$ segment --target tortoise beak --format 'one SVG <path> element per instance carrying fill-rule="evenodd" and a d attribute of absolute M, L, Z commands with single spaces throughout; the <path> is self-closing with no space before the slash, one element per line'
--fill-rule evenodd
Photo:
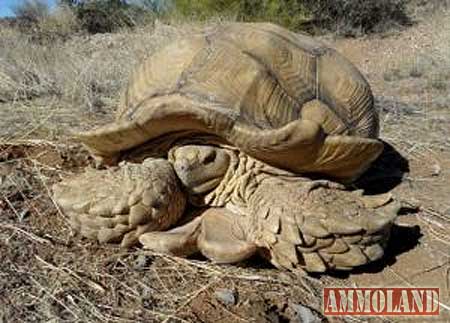
<path fill-rule="evenodd" d="M 397 216 L 401 208 L 401 204 L 397 201 L 393 201 L 388 204 L 380 209 L 380 211 L 384 218 L 390 219 L 390 222 L 393 222 Z"/>

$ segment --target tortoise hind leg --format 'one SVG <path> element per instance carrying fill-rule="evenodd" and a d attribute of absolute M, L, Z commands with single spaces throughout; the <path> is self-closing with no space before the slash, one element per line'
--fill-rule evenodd
<path fill-rule="evenodd" d="M 203 255 L 217 263 L 237 263 L 250 257 L 257 251 L 258 247 L 253 243 L 246 241 L 238 222 L 243 217 L 228 210 L 223 208 L 212 208 L 203 213 L 201 232 L 198 241 L 198 247 Z"/>
<path fill-rule="evenodd" d="M 199 251 L 207 258 L 217 263 L 235 263 L 250 257 L 256 252 L 257 248 L 255 244 L 246 241 L 240 232 L 240 225 L 234 220 L 238 220 L 240 216 L 222 208 L 212 208 L 205 211 L 199 216 L 186 224 L 165 232 L 149 232 L 140 236 L 139 241 L 143 244 L 145 249 L 150 249 L 154 251 L 179 256 L 188 256 Z"/>
<path fill-rule="evenodd" d="M 197 244 L 197 240 L 200 234 L 202 218 L 201 215 L 193 220 L 183 225 L 167 231 L 157 231 L 145 233 L 139 237 L 139 241 L 143 245 L 145 249 L 149 249 L 156 252 L 182 257 L 191 255 L 199 251 Z"/>

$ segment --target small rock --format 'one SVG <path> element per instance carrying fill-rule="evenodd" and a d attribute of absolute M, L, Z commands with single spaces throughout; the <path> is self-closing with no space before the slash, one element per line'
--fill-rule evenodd
<path fill-rule="evenodd" d="M 227 305 L 236 305 L 237 303 L 237 297 L 238 299 L 237 291 L 229 289 L 217 289 L 214 294 L 216 298 L 224 304 Z"/>
<path fill-rule="evenodd" d="M 293 279 L 292 280 L 292 276 L 289 276 L 291 275 L 282 271 L 278 273 L 278 277 L 280 281 L 287 283 L 292 283 Z"/>
<path fill-rule="evenodd" d="M 267 321 L 271 323 L 280 323 L 280 318 L 278 314 L 274 311 L 269 311 L 271 312 L 267 313 Z"/>
<path fill-rule="evenodd" d="M 134 260 L 133 267 L 136 270 L 140 271 L 145 270 L 146 266 L 147 268 L 151 262 L 151 257 L 147 255 L 141 254 Z"/>
<path fill-rule="evenodd" d="M 19 222 L 23 222 L 30 214 L 30 210 L 27 208 L 26 208 L 22 210 L 18 213 L 18 218 Z"/>
<path fill-rule="evenodd" d="M 294 304 L 292 305 L 291 306 L 293 310 L 294 310 L 296 314 L 296 318 L 295 322 L 308 323 L 319 323 L 323 321 L 309 308 L 301 304 Z"/>
<path fill-rule="evenodd" d="M 441 173 L 441 168 L 439 164 L 434 164 L 432 167 L 432 171 L 431 176 L 439 176 Z"/>

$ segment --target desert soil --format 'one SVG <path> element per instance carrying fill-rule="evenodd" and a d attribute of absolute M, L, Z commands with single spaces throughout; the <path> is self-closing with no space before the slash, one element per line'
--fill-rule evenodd
<path fill-rule="evenodd" d="M 371 193 L 390 192 L 405 205 L 395 226 L 386 257 L 381 261 L 353 272 L 313 276 L 278 271 L 259 259 L 252 259 L 238 266 L 213 266 L 203 259 L 182 259 L 145 252 L 139 249 L 123 250 L 114 245 L 101 245 L 81 238 L 72 232 L 66 216 L 60 212 L 51 199 L 51 185 L 67 175 L 78 172 L 93 162 L 83 148 L 70 139 L 70 130 L 102 123 L 110 118 L 110 110 L 84 110 L 80 112 L 61 109 L 55 114 L 46 107 L 64 106 L 65 102 L 51 102 L 45 97 L 28 101 L 0 103 L 0 132 L 3 138 L 0 151 L 0 322 L 305 322 L 393 322 L 416 321 L 450 322 L 450 12 L 442 12 L 400 32 L 355 39 L 322 39 L 343 53 L 361 69 L 373 87 L 381 122 L 381 138 L 388 144 L 385 152 L 372 168 L 355 186 Z M 441 316 L 432 318 L 386 318 L 326 317 L 322 315 L 321 293 L 324 286 L 434 286 L 440 288 Z"/>

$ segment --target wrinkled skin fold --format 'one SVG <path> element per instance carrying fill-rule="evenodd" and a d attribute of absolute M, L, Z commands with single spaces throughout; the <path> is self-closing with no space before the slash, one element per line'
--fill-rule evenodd
<path fill-rule="evenodd" d="M 360 192 L 351 192 L 339 183 L 322 180 L 310 180 L 260 162 L 233 148 L 196 145 L 186 145 L 170 149 L 167 159 L 149 158 L 139 164 L 123 162 L 117 168 L 106 170 L 91 170 L 80 176 L 66 180 L 54 187 L 54 199 L 70 217 L 74 228 L 84 236 L 102 242 L 119 241 L 124 247 L 140 243 L 147 249 L 179 256 L 187 256 L 199 252 L 216 263 L 237 263 L 259 252 L 277 267 L 289 270 L 305 270 L 311 272 L 324 272 L 328 270 L 347 270 L 380 259 L 390 236 L 391 228 L 399 209 L 399 204 L 389 195 L 365 196 Z M 198 216 L 189 221 L 186 216 L 187 204 L 203 209 Z"/>

